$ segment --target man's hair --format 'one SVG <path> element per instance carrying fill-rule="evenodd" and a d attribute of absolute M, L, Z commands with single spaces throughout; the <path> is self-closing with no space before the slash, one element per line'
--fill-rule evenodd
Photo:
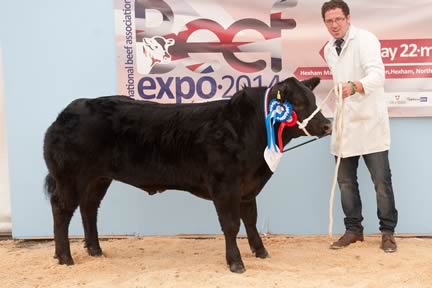
<path fill-rule="evenodd" d="M 331 0 L 327 2 L 326 2 L 322 5 L 321 10 L 323 21 L 325 18 L 325 14 L 327 11 L 339 8 L 341 9 L 345 16 L 346 18 L 349 14 L 350 16 L 350 10 L 348 5 L 342 0 Z"/>

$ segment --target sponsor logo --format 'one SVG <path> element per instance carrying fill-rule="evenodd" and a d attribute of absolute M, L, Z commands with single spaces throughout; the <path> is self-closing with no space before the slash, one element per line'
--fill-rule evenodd
<path fill-rule="evenodd" d="M 406 98 L 408 102 L 427 102 L 427 98 L 425 97 L 408 97 Z M 426 98 L 426 101 L 424 101 L 424 98 Z"/>
<path fill-rule="evenodd" d="M 394 95 L 394 100 L 391 100 L 389 104 L 392 105 L 403 105 L 407 103 L 406 101 L 402 100 L 401 99 L 401 95 Z"/>

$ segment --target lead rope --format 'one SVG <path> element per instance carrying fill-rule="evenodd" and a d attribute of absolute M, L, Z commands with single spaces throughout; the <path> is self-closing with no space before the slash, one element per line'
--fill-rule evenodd
<path fill-rule="evenodd" d="M 335 116 L 336 138 L 337 148 L 338 150 L 335 171 L 333 179 L 332 188 L 330 193 L 329 206 L 329 223 L 328 232 L 329 240 L 332 241 L 333 237 L 332 230 L 333 232 L 333 208 L 334 196 L 336 185 L 338 172 L 340 164 L 342 145 L 342 140 L 343 118 L 344 100 L 342 96 L 342 84 L 338 83 L 333 89 L 332 88 L 326 97 L 312 114 L 301 122 L 297 121 L 298 129 L 302 129 L 307 136 L 312 136 L 306 129 L 309 121 L 320 111 L 322 106 L 328 99 L 333 91 L 336 96 L 336 110 L 334 114 Z M 297 147 L 316 140 L 320 138 L 316 138 L 306 142 L 283 151 L 284 152 L 288 151 Z"/>
<path fill-rule="evenodd" d="M 338 149 L 336 165 L 335 170 L 329 202 L 329 223 L 328 232 L 329 240 L 332 241 L 333 239 L 332 230 L 333 232 L 333 210 L 334 194 L 336 186 L 338 171 L 340 163 L 342 146 L 342 138 L 341 138 L 343 126 L 343 115 L 344 103 L 342 95 L 342 84 L 338 84 L 331 90 L 329 94 L 334 91 L 336 95 L 336 108 L 335 115 L 336 139 L 335 143 L 337 143 L 337 149 Z"/>

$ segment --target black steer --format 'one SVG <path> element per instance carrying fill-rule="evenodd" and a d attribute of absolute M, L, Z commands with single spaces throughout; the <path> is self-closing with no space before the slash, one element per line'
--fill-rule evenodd
<path fill-rule="evenodd" d="M 85 246 L 91 256 L 98 256 L 102 254 L 98 239 L 97 224 L 97 210 L 112 180 L 123 182 L 139 188 L 152 194 L 169 189 L 185 190 L 199 197 L 213 201 L 226 242 L 226 259 L 231 271 L 240 273 L 246 271 L 236 242 L 241 219 L 245 226 L 250 247 L 257 257 L 264 258 L 269 256 L 256 228 L 257 216 L 256 197 L 273 174 L 262 156 L 267 143 L 264 115 L 264 99 L 266 87 L 245 88 L 234 95 L 230 100 L 193 104 L 160 104 L 143 101 L 136 101 L 124 96 L 116 96 L 75 100 L 62 111 L 46 133 L 44 143 L 44 157 L 49 171 L 45 183 L 50 199 L 54 222 L 55 256 L 61 264 L 73 265 L 68 236 L 68 227 L 75 209 L 80 206 L 85 235 Z M 317 108 L 312 90 L 320 82 L 319 77 L 299 82 L 296 78 L 289 78 L 272 87 L 269 94 L 269 100 L 276 98 L 279 90 L 282 100 L 291 102 L 300 122 L 306 118 Z M 330 133 L 331 126 L 328 120 L 319 112 L 311 120 L 306 128 L 313 135 L 320 136 Z M 296 126 L 285 128 L 282 138 L 284 145 L 295 138 L 306 134 Z"/>

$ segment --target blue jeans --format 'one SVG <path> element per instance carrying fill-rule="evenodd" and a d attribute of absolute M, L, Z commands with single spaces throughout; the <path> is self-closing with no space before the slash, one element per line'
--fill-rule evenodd
<path fill-rule="evenodd" d="M 395 207 L 394 195 L 392 186 L 391 173 L 388 157 L 388 151 L 367 154 L 362 156 L 369 171 L 375 187 L 377 202 L 377 214 L 380 221 L 379 223 L 381 232 L 394 232 L 398 218 L 398 213 Z M 357 234 L 363 233 L 363 227 L 361 223 L 363 219 L 362 212 L 362 206 L 357 179 L 357 173 L 358 163 L 360 156 L 352 156 L 354 157 L 341 158 L 341 160 L 337 178 L 341 194 L 342 207 L 345 215 L 344 222 L 347 231 Z"/>

